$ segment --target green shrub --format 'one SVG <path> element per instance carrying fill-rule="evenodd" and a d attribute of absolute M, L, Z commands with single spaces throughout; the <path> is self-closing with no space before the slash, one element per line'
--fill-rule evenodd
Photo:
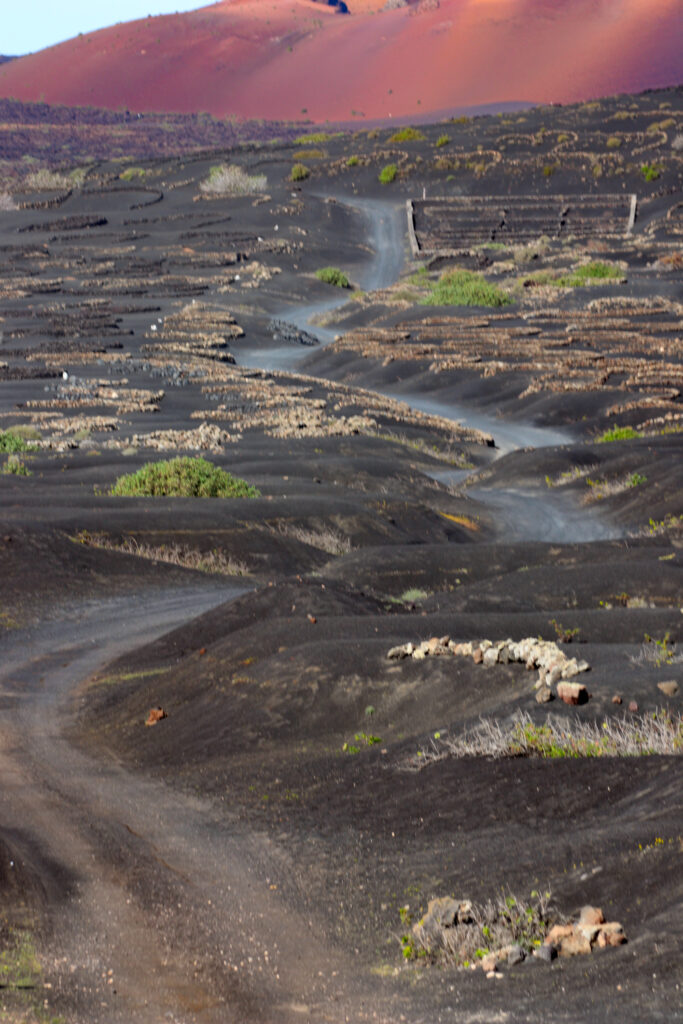
<path fill-rule="evenodd" d="M 555 164 L 546 164 L 543 168 L 543 173 L 545 177 L 551 177 L 555 172 L 557 170 L 559 165 Z"/>
<path fill-rule="evenodd" d="M 447 134 L 443 134 L 436 140 L 435 145 L 438 149 L 445 146 L 450 142 L 450 138 Z"/>
<path fill-rule="evenodd" d="M 299 181 L 307 179 L 310 174 L 310 169 L 301 163 L 295 163 L 292 167 L 290 175 L 290 180 L 295 181 Z"/>
<path fill-rule="evenodd" d="M 295 145 L 318 145 L 323 144 L 337 137 L 341 137 L 343 133 L 312 132 L 314 133 L 301 135 L 294 140 Z"/>
<path fill-rule="evenodd" d="M 113 496 L 169 496 L 192 497 L 258 497 L 260 492 L 240 478 L 235 477 L 201 457 L 179 457 L 171 460 L 145 464 L 137 472 L 120 476 L 108 493 Z"/>
<path fill-rule="evenodd" d="M 612 135 L 607 140 L 606 144 L 608 149 L 618 149 L 622 146 L 623 140 L 620 136 Z"/>
<path fill-rule="evenodd" d="M 322 282 L 342 288 L 350 288 L 350 283 L 346 274 L 339 269 L 331 266 L 319 269 L 315 272 L 315 276 Z"/>
<path fill-rule="evenodd" d="M 596 282 L 619 279 L 623 278 L 623 273 L 619 267 L 601 262 L 593 262 L 576 267 L 570 274 L 559 276 L 554 283 L 560 287 L 579 287 Z"/>
<path fill-rule="evenodd" d="M 359 159 L 357 155 L 352 155 L 347 159 L 346 164 L 347 167 L 353 167 L 359 165 Z"/>
<path fill-rule="evenodd" d="M 379 175 L 379 181 L 383 184 L 388 184 L 394 181 L 398 172 L 397 164 L 387 164 L 381 171 Z"/>
<path fill-rule="evenodd" d="M 147 173 L 146 169 L 135 166 L 134 167 L 130 167 L 120 173 L 119 176 L 120 180 L 128 182 L 138 178 L 145 178 Z"/>
<path fill-rule="evenodd" d="M 646 182 L 652 182 L 660 178 L 661 168 L 655 164 L 646 164 L 641 165 L 641 173 Z"/>
<path fill-rule="evenodd" d="M 16 454 L 11 454 L 2 466 L 0 472 L 5 475 L 12 475 L 27 476 L 32 475 L 31 471 L 27 467 Z"/>
<path fill-rule="evenodd" d="M 425 139 L 425 135 L 420 131 L 411 127 L 406 127 L 395 132 L 388 140 L 389 143 L 398 143 L 410 141 L 422 141 Z"/>
<path fill-rule="evenodd" d="M 490 283 L 481 275 L 475 272 L 463 269 L 445 272 L 432 287 L 428 296 L 420 300 L 421 304 L 428 305 L 475 305 L 497 307 L 510 303 L 512 299 L 495 285 Z"/>
<path fill-rule="evenodd" d="M 610 442 L 638 438 L 642 436 L 635 428 L 628 426 L 621 427 L 615 424 L 596 439 L 600 443 Z"/>
<path fill-rule="evenodd" d="M 31 446 L 27 442 L 19 433 L 11 430 L 0 431 L 0 452 L 10 453 L 25 452 L 31 450 Z"/>

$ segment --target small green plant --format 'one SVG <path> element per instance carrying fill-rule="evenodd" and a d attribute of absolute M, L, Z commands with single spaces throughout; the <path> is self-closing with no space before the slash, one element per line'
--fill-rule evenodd
<path fill-rule="evenodd" d="M 360 754 L 361 746 L 356 745 L 359 744 L 369 747 L 382 743 L 381 737 L 363 732 L 359 732 L 354 735 L 355 745 L 345 741 L 342 747 L 342 751 L 351 755 Z"/>
<path fill-rule="evenodd" d="M 558 171 L 559 165 L 557 164 L 546 164 L 543 168 L 543 175 L 548 178 L 553 176 L 557 169 Z"/>
<path fill-rule="evenodd" d="M 320 145 L 328 142 L 337 137 L 340 137 L 343 133 L 312 132 L 312 133 L 299 136 L 294 141 L 295 145 Z"/>
<path fill-rule="evenodd" d="M 622 146 L 623 140 L 620 136 L 612 135 L 607 140 L 606 145 L 608 149 L 613 150 L 618 149 Z"/>
<path fill-rule="evenodd" d="M 558 641 L 564 643 L 568 643 L 577 638 L 580 632 L 580 628 L 567 628 L 563 626 L 555 619 L 550 619 L 549 623 L 554 628 Z"/>
<path fill-rule="evenodd" d="M 390 164 L 386 165 L 382 169 L 378 177 L 381 184 L 389 184 L 393 182 L 397 176 L 398 170 L 397 164 Z"/>
<path fill-rule="evenodd" d="M 642 436 L 636 429 L 630 426 L 626 426 L 622 427 L 615 424 L 614 426 L 608 429 L 595 439 L 599 443 L 607 443 L 638 438 Z"/>
<path fill-rule="evenodd" d="M 346 162 L 346 167 L 354 167 L 359 165 L 359 158 L 355 155 L 351 155 Z"/>
<path fill-rule="evenodd" d="M 308 167 L 301 163 L 296 163 L 291 167 L 290 178 L 291 181 L 301 181 L 306 179 L 310 176 L 310 171 Z"/>
<path fill-rule="evenodd" d="M 649 183 L 659 179 L 661 172 L 661 167 L 656 164 L 650 164 L 646 163 L 641 166 L 641 173 L 645 181 Z"/>
<path fill-rule="evenodd" d="M 322 282 L 337 287 L 346 289 L 350 287 L 350 283 L 346 273 L 335 267 L 327 267 L 318 269 L 315 273 L 316 278 Z"/>
<path fill-rule="evenodd" d="M 488 282 L 482 275 L 475 272 L 463 269 L 445 272 L 431 288 L 430 293 L 424 298 L 420 300 L 421 304 L 442 306 L 451 305 L 500 307 L 508 304 L 512 301 L 508 295 L 495 285 Z"/>
<path fill-rule="evenodd" d="M 119 174 L 119 179 L 128 182 L 135 180 L 137 178 L 145 178 L 148 172 L 142 167 L 133 166 L 126 169 Z"/>
<path fill-rule="evenodd" d="M 637 472 L 633 472 L 629 477 L 627 481 L 627 487 L 632 488 L 645 484 L 647 481 L 647 477 L 644 475 Z"/>
<path fill-rule="evenodd" d="M 424 141 L 425 135 L 420 131 L 412 127 L 405 127 L 395 132 L 388 140 L 389 143 L 399 143 L 411 141 Z"/>
<path fill-rule="evenodd" d="M 28 476 L 33 475 L 29 469 L 16 454 L 12 454 L 7 459 L 2 466 L 0 472 L 5 475 L 9 475 Z"/>
<path fill-rule="evenodd" d="M 443 134 L 438 137 L 435 143 L 435 148 L 441 148 L 449 144 L 451 138 L 447 134 Z"/>
<path fill-rule="evenodd" d="M 561 276 L 555 279 L 555 284 L 560 287 L 580 287 L 598 282 L 623 278 L 623 272 L 619 267 L 598 261 L 581 265 L 575 268 L 570 274 Z"/>
<path fill-rule="evenodd" d="M 235 477 L 201 457 L 180 457 L 171 460 L 147 464 L 134 473 L 119 477 L 108 493 L 112 496 L 171 496 L 194 497 L 258 497 L 260 492 L 240 478 Z"/>
<path fill-rule="evenodd" d="M 6 431 L 0 431 L 0 452 L 5 453 L 14 453 L 25 452 L 33 450 L 24 437 L 17 431 L 8 430 Z"/>
<path fill-rule="evenodd" d="M 667 631 L 662 639 L 654 638 L 648 634 L 645 634 L 644 641 L 646 645 L 652 645 L 650 650 L 654 652 L 654 656 L 648 660 L 653 660 L 658 668 L 662 665 L 669 665 L 674 662 L 675 654 L 675 644 L 671 641 L 670 632 Z"/>

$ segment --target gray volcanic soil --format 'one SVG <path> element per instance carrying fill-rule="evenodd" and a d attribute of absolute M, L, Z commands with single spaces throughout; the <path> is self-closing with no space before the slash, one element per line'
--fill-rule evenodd
<path fill-rule="evenodd" d="M 99 165 L 70 196 L 23 196 L 24 208 L 0 214 L 3 272 L 0 423 L 37 429 L 42 449 L 19 456 L 33 474 L 0 477 L 1 752 L 4 775 L 1 866 L 7 945 L 19 927 L 35 936 L 49 989 L 6 992 L 3 1004 L 16 1020 L 47 1007 L 70 1021 L 220 1021 L 673 1020 L 680 1006 L 681 758 L 445 759 L 414 773 L 407 763 L 435 732 L 456 733 L 485 715 L 504 720 L 521 709 L 541 725 L 549 713 L 594 721 L 662 708 L 679 715 L 681 696 L 665 697 L 656 684 L 681 677 L 680 497 L 681 492 L 679 227 L 680 167 L 669 146 L 660 179 L 645 184 L 638 165 L 665 153 L 651 122 L 679 116 L 680 92 L 603 102 L 603 106 L 528 113 L 483 172 L 466 157 L 504 132 L 497 118 L 424 129 L 426 139 L 397 147 L 385 133 L 331 138 L 301 186 L 287 181 L 295 146 L 264 147 L 145 165 L 144 187 L 122 181 L 117 164 Z M 524 285 L 504 310 L 425 308 L 411 276 L 390 288 L 399 271 L 415 272 L 402 231 L 404 199 L 439 190 L 475 195 L 613 193 L 622 182 L 641 196 L 636 234 L 552 242 L 530 266 L 559 272 L 586 258 L 622 261 L 625 282 L 565 291 Z M 503 978 L 401 959 L 399 907 L 418 915 L 433 896 L 450 894 L 483 901 L 508 888 L 522 895 L 548 886 L 563 917 L 592 902 L 626 927 L 628 945 L 543 966 L 532 962 L 503 972 Z M 462 658 L 387 661 L 388 648 L 408 640 L 555 637 L 574 630 L 567 652 L 589 661 L 587 706 L 537 705 L 530 675 L 519 664 L 484 668 Z M 261 488 L 255 500 L 123 499 L 105 494 L 116 477 L 166 453 L 197 451 Z M 198 185 L 213 164 L 229 159 L 268 176 L 268 197 L 198 200 Z M 479 266 L 503 286 L 532 271 L 521 256 L 479 246 L 449 254 L 438 266 Z M 363 290 L 325 326 L 309 322 L 310 314 L 334 311 L 340 296 L 312 275 L 323 265 L 340 265 Z M 612 173 L 607 138 L 618 110 L 632 112 L 621 174 Z M 434 162 L 435 140 L 446 130 L 463 156 L 455 187 Z M 233 576 L 207 575 L 184 567 L 188 551 L 231 558 Z M 641 437 L 602 445 L 595 435 L 615 423 L 636 427 Z M 542 171 L 567 131 L 577 137 L 552 176 Z M 377 170 L 394 157 L 401 171 L 391 190 L 377 184 Z M 352 756 L 342 750 L 358 733 L 381 739 Z M 588 150 L 602 155 L 605 180 L 578 160 Z M 643 641 L 646 635 L 669 643 L 658 665 Z M 142 723 L 156 705 L 169 716 L 148 730 Z M 302 330 L 319 337 L 319 347 L 296 343 Z M 472 351 L 481 361 L 450 365 Z"/>

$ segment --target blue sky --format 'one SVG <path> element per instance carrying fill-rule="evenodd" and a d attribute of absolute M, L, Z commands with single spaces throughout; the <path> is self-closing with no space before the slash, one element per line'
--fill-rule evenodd
<path fill-rule="evenodd" d="M 11 55 L 21 55 L 39 50 L 72 37 L 81 32 L 87 32 L 116 23 L 157 14 L 191 10 L 207 5 L 212 1 L 190 2 L 178 0 L 115 0 L 114 4 L 104 4 L 90 0 L 20 0 L 11 4 L 6 0 L 11 13 L 0 18 L 0 54 Z"/>

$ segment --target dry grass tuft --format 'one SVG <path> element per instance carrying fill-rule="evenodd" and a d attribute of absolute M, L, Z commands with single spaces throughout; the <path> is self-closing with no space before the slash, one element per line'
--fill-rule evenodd
<path fill-rule="evenodd" d="M 308 545 L 334 556 L 340 556 L 350 553 L 352 547 L 350 539 L 329 528 L 310 529 L 293 524 L 279 523 L 273 530 L 281 535 Z"/>
<path fill-rule="evenodd" d="M 521 757 L 538 756 L 547 758 L 620 757 L 679 754 L 683 752 L 683 717 L 660 709 L 650 714 L 606 718 L 599 724 L 578 719 L 568 720 L 556 715 L 548 715 L 544 724 L 537 725 L 526 712 L 517 712 L 509 721 L 482 718 L 477 725 L 457 736 L 435 735 L 427 749 L 422 749 L 403 766 L 409 770 L 418 771 L 430 764 L 452 757 Z"/>
<path fill-rule="evenodd" d="M 92 533 L 83 529 L 74 539 L 84 545 L 123 553 L 154 561 L 162 562 L 205 573 L 232 576 L 243 576 L 249 574 L 249 566 L 217 549 L 206 552 L 180 544 L 153 545 L 142 543 L 134 538 L 117 539 L 109 537 L 103 533 Z"/>
<path fill-rule="evenodd" d="M 208 178 L 200 183 L 199 188 L 201 193 L 209 198 L 230 195 L 249 195 L 265 191 L 267 186 L 267 179 L 265 175 L 248 175 L 242 167 L 234 165 L 219 165 L 212 167 Z"/>

